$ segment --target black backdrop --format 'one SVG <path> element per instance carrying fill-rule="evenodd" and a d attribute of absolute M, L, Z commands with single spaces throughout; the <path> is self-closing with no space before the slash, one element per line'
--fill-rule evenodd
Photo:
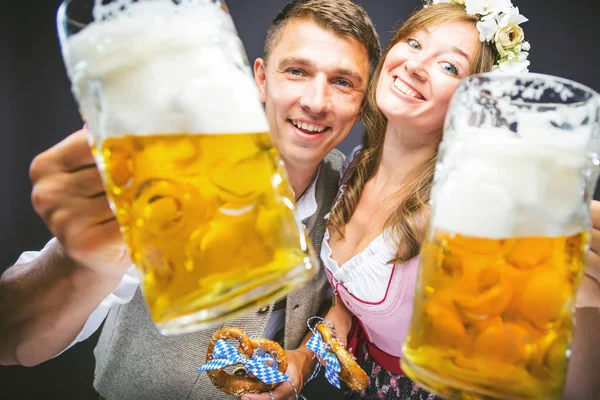
<path fill-rule="evenodd" d="M 34 156 L 57 142 L 82 125 L 70 93 L 57 42 L 54 18 L 60 0 L 12 1 L 2 0 L 0 13 L 0 167 L 0 273 L 15 261 L 22 251 L 41 248 L 51 236 L 31 208 L 28 166 Z M 600 25 L 592 9 L 594 3 L 581 0 L 513 0 L 523 13 L 532 20 L 523 25 L 527 38 L 533 46 L 530 57 L 532 71 L 566 77 L 600 90 L 599 61 Z M 34 368 L 0 367 L 0 399 L 98 399 L 91 386 L 94 362 L 92 352 L 97 336 L 76 346 L 59 357 Z M 266 29 L 270 21 L 288 0 L 226 0 L 251 60 L 261 55 Z M 421 3 L 417 0 L 358 0 L 373 19 L 382 41 L 386 45 L 395 26 Z M 358 124 L 349 138 L 340 148 L 346 153 L 359 142 L 361 128 Z"/>

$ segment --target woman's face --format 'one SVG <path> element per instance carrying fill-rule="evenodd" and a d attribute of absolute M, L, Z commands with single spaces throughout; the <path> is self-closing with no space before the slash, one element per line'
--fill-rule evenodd
<path fill-rule="evenodd" d="M 441 131 L 450 100 L 461 79 L 469 75 L 471 62 L 478 43 L 478 31 L 473 24 L 466 22 L 454 22 L 437 25 L 420 30 L 393 46 L 386 58 L 378 81 L 376 96 L 377 105 L 388 119 L 388 123 L 419 133 L 428 133 Z"/>

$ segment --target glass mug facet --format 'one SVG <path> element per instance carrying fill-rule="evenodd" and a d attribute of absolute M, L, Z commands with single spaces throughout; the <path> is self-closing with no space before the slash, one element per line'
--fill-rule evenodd
<path fill-rule="evenodd" d="M 59 9 L 57 22 L 63 56 L 74 94 L 90 133 L 90 142 L 112 208 L 118 220 L 132 260 L 143 276 L 143 292 L 153 320 L 163 334 L 183 333 L 207 327 L 279 298 L 310 279 L 318 266 L 303 226 L 294 213 L 294 197 L 281 159 L 272 144 L 266 119 L 243 47 L 223 0 L 173 0 L 66 0 Z"/>
<path fill-rule="evenodd" d="M 472 76 L 461 83 L 451 102 L 440 147 L 432 193 L 430 226 L 421 252 L 414 310 L 408 335 L 403 347 L 402 368 L 415 382 L 447 398 L 524 399 L 558 399 L 562 395 L 573 328 L 575 294 L 585 267 L 585 256 L 590 238 L 590 204 L 598 176 L 600 135 L 598 95 L 592 90 L 574 82 L 541 74 L 509 75 L 491 73 Z"/>

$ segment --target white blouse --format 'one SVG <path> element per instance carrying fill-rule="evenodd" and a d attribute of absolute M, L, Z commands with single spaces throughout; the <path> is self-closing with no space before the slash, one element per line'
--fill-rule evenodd
<path fill-rule="evenodd" d="M 335 280 L 345 286 L 351 294 L 363 301 L 370 302 L 378 302 L 384 299 L 391 276 L 394 265 L 387 262 L 395 257 L 396 250 L 389 237 L 388 231 L 381 234 L 372 241 L 365 249 L 348 260 L 342 266 L 338 266 L 337 262 L 331 258 L 332 252 L 328 242 L 331 234 L 326 229 L 320 255 L 323 263 L 328 270 L 332 273 Z"/>
<path fill-rule="evenodd" d="M 324 266 L 330 271 L 336 281 L 343 284 L 351 294 L 363 301 L 370 302 L 378 302 L 384 299 L 394 265 L 387 262 L 395 257 L 396 250 L 392 243 L 388 230 L 376 237 L 365 249 L 348 260 L 341 267 L 331 257 L 332 251 L 329 245 L 330 234 L 327 228 L 324 236 L 320 256 Z M 349 166 L 362 147 L 357 145 L 346 159 L 341 172 L 342 177 Z M 345 188 L 344 184 L 340 189 L 342 195 Z M 329 217 L 328 213 L 325 218 Z"/>

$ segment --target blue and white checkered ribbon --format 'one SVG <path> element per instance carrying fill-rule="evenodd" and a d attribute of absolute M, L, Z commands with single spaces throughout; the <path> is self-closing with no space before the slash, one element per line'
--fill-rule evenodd
<path fill-rule="evenodd" d="M 249 372 L 256 376 L 257 379 L 267 384 L 273 384 L 288 381 L 289 377 L 285 374 L 277 370 L 277 363 L 271 355 L 267 354 L 256 355 L 250 358 L 245 357 L 240 351 L 224 340 L 218 340 L 215 345 L 213 352 L 213 360 L 203 365 L 197 372 L 204 372 L 210 370 L 217 370 L 229 366 L 237 364 L 243 364 Z M 268 360 L 274 360 L 274 366 L 265 365 Z"/>
<path fill-rule="evenodd" d="M 306 347 L 313 352 L 314 352 L 319 361 L 324 359 L 325 365 L 325 377 L 332 385 L 340 389 L 339 374 L 341 367 L 340 363 L 336 355 L 328 350 L 328 345 L 323 340 L 319 332 L 308 326 L 313 331 L 313 335 L 310 340 L 306 343 Z M 311 380 L 319 374 L 321 367 L 321 363 L 317 362 L 315 369 L 308 381 Z"/>

